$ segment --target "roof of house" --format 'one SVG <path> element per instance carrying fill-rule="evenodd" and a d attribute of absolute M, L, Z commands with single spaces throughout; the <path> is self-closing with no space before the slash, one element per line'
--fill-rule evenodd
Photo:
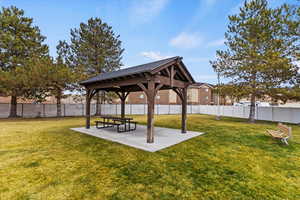
<path fill-rule="evenodd" d="M 197 82 L 189 86 L 192 87 L 196 87 L 207 86 L 211 88 L 214 88 L 214 85 L 207 83 L 199 82 Z"/>
<path fill-rule="evenodd" d="M 138 74 L 143 73 L 150 72 L 158 68 L 171 62 L 175 61 L 179 59 L 180 61 L 182 58 L 183 57 L 175 56 L 177 57 L 173 57 L 157 61 L 144 64 L 126 68 L 115 71 L 104 73 L 91 78 L 87 80 L 81 82 L 80 84 L 85 85 L 91 83 L 117 78 L 125 76 Z M 192 76 L 191 75 L 188 71 L 187 68 L 186 70 L 188 74 L 191 78 L 193 80 Z M 184 64 L 183 65 L 185 68 Z"/>

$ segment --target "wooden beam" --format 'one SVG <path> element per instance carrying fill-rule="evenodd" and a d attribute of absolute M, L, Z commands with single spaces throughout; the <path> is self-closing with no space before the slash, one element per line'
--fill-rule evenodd
<path fill-rule="evenodd" d="M 180 88 L 173 88 L 173 91 L 177 93 L 176 94 L 180 97 L 181 101 L 183 101 L 183 96 L 182 92 Z"/>
<path fill-rule="evenodd" d="M 184 77 L 190 82 L 188 83 L 193 83 L 193 79 L 192 81 L 190 74 L 187 72 L 186 67 L 183 67 L 181 63 L 183 63 L 181 61 L 177 63 L 177 65 L 181 73 L 183 73 Z"/>
<path fill-rule="evenodd" d="M 100 91 L 96 89 L 94 90 L 92 90 L 90 96 L 89 97 L 90 99 L 96 94 Z"/>
<path fill-rule="evenodd" d="M 153 143 L 154 141 L 154 115 L 155 97 L 155 84 L 154 80 L 150 80 L 148 83 L 147 96 L 148 107 L 147 118 L 147 143 Z"/>
<path fill-rule="evenodd" d="M 90 129 L 90 103 L 92 90 L 88 89 L 86 89 L 86 129 Z"/>
<path fill-rule="evenodd" d="M 91 84 L 86 86 L 87 88 L 92 89 L 103 89 L 117 87 L 119 88 L 123 86 L 137 85 L 139 83 L 147 83 L 147 79 L 146 81 L 145 77 L 136 77 L 134 78 L 121 80 L 117 80 L 108 82 L 100 82 Z"/>
<path fill-rule="evenodd" d="M 141 86 L 141 84 L 145 84 L 148 81 L 154 78 L 156 83 L 160 83 L 171 87 L 175 87 L 182 88 L 186 87 L 191 83 L 189 82 L 185 82 L 180 80 L 172 79 L 169 77 L 164 76 L 162 75 L 158 75 L 152 76 L 148 75 L 147 77 L 137 77 L 129 79 L 121 80 L 117 80 L 109 82 L 104 82 L 94 83 L 90 85 L 86 86 L 86 87 L 90 89 L 107 90 L 111 90 L 112 88 L 121 89 L 121 87 L 123 87 L 135 85 Z M 174 76 L 175 74 L 175 69 L 174 71 Z M 141 89 L 144 91 L 144 90 L 142 87 Z"/>
<path fill-rule="evenodd" d="M 125 99 L 121 99 L 121 118 L 125 118 Z"/>
<path fill-rule="evenodd" d="M 173 61 L 168 63 L 164 65 L 162 65 L 159 67 L 151 71 L 152 76 L 153 75 L 158 73 L 156 72 L 158 72 L 164 69 L 165 68 L 166 68 L 177 63 L 177 60 L 175 60 Z"/>
<path fill-rule="evenodd" d="M 165 85 L 162 84 L 160 84 L 156 86 L 155 91 L 155 96 L 159 90 Z"/>
<path fill-rule="evenodd" d="M 168 77 L 163 76 L 159 75 L 156 75 L 155 77 L 155 81 L 156 83 L 160 83 L 164 85 L 170 86 L 171 87 L 171 83 L 172 85 L 170 78 Z M 173 79 L 173 85 L 172 87 L 183 88 L 188 86 L 189 84 L 189 83 L 178 80 Z"/>
<path fill-rule="evenodd" d="M 122 92 L 122 96 L 121 103 L 122 104 L 121 109 L 121 118 L 125 118 L 125 107 L 126 99 L 130 92 Z"/>
<path fill-rule="evenodd" d="M 184 75 L 179 71 L 176 71 L 176 75 L 175 73 L 174 78 L 177 77 L 181 80 L 185 80 L 186 79 Z"/>
<path fill-rule="evenodd" d="M 183 88 L 182 91 L 183 98 L 182 101 L 182 125 L 181 127 L 182 133 L 186 133 L 187 130 L 186 129 L 187 113 L 187 88 Z"/>
<path fill-rule="evenodd" d="M 147 92 L 148 94 L 148 89 L 143 85 L 145 84 L 140 83 L 136 84 L 142 89 L 147 96 L 148 96 Z"/>
<path fill-rule="evenodd" d="M 171 77 L 171 74 L 169 69 L 167 68 L 165 68 L 165 70 L 167 73 L 168 77 Z"/>
<path fill-rule="evenodd" d="M 125 101 L 127 97 L 130 93 L 129 91 L 128 91 L 125 95 Z"/>
<path fill-rule="evenodd" d="M 120 91 L 122 92 L 116 91 L 115 92 L 119 97 L 121 101 L 121 118 L 124 118 L 125 116 L 125 107 L 126 99 L 130 92 Z"/>
<path fill-rule="evenodd" d="M 115 91 L 115 92 L 118 96 L 121 100 L 122 99 L 122 95 L 118 92 L 120 91 Z"/>
<path fill-rule="evenodd" d="M 173 87 L 174 81 L 174 74 L 175 76 L 174 71 L 174 66 L 171 66 L 170 75 L 170 86 Z"/>

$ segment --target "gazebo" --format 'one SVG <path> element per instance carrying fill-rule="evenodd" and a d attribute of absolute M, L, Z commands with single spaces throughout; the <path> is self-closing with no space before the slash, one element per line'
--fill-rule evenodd
<path fill-rule="evenodd" d="M 121 117 L 125 117 L 125 102 L 127 97 L 130 92 L 143 91 L 147 98 L 148 109 L 147 116 L 147 143 L 154 143 L 154 114 L 155 96 L 159 90 L 167 90 L 171 89 L 177 93 L 182 103 L 182 115 L 181 132 L 186 134 L 187 104 L 187 87 L 195 82 L 193 78 L 182 61 L 182 57 L 177 56 L 170 58 L 161 60 L 145 64 L 127 68 L 116 71 L 101 74 L 80 83 L 82 85 L 86 88 L 86 129 L 90 129 L 90 103 L 93 96 L 99 91 L 115 92 L 119 97 L 121 101 Z"/>

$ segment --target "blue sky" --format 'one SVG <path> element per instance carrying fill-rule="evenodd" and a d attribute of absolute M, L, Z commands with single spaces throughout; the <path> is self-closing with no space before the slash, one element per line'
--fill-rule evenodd
<path fill-rule="evenodd" d="M 120 37 L 122 45 L 125 50 L 123 58 L 124 67 L 136 65 L 172 56 L 182 56 L 184 62 L 192 74 L 196 81 L 212 83 L 216 83 L 216 76 L 208 61 L 214 58 L 216 50 L 224 48 L 224 35 L 228 22 L 228 15 L 238 12 L 238 8 L 242 5 L 243 0 L 91 0 L 87 1 L 81 0 L 0 0 L 0 6 L 7 6 L 14 5 L 25 10 L 25 15 L 34 18 L 34 23 L 40 27 L 42 34 L 47 37 L 46 42 L 50 47 L 50 55 L 55 56 L 56 46 L 59 40 L 69 40 L 70 36 L 70 29 L 78 27 L 81 22 L 85 22 L 91 17 L 99 17 L 113 27 L 113 29 Z M 285 3 L 295 3 L 297 0 L 270 0 L 271 6 L 275 6 Z"/>

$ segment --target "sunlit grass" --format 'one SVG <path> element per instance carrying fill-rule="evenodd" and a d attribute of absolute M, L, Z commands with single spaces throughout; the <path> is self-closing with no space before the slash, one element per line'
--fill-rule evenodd
<path fill-rule="evenodd" d="M 207 133 L 206 134 L 155 153 L 147 152 L 119 144 L 71 131 L 69 128 L 83 126 L 84 118 L 8 120 L 0 120 L 0 199 L 128 199 L 300 199 L 300 127 L 293 126 L 293 138 L 289 146 L 285 146 L 263 134 L 267 128 L 275 128 L 276 124 L 263 122 L 255 124 L 250 124 L 243 120 L 227 118 L 217 122 L 213 116 L 199 115 L 188 115 L 188 129 Z M 180 116 L 172 115 L 155 116 L 155 125 L 173 128 L 180 128 Z M 135 119 L 141 123 L 146 124 L 146 116 L 134 116 Z"/>

